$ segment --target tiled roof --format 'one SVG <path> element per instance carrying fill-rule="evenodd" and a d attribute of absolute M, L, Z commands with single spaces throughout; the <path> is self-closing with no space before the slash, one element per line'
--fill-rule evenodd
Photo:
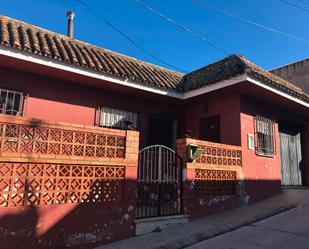
<path fill-rule="evenodd" d="M 57 60 L 64 63 L 71 64 L 94 70 L 115 76 L 132 80 L 145 85 L 156 87 L 168 90 L 174 90 L 183 75 L 179 73 L 148 63 L 140 61 L 132 57 L 126 56 L 70 38 L 66 36 L 56 33 L 4 16 L 0 16 L 0 45 L 22 50 Z"/>
<path fill-rule="evenodd" d="M 269 72 L 254 64 L 242 56 L 237 55 L 233 55 L 224 59 L 192 72 L 188 74 L 183 77 L 181 82 L 178 87 L 178 91 L 186 92 L 192 90 L 197 89 L 203 86 L 213 84 L 220 81 L 232 78 L 245 73 L 252 78 L 259 80 L 272 87 L 278 89 L 303 100 L 309 103 L 309 95 L 303 92 L 300 88 L 284 79 Z"/>
<path fill-rule="evenodd" d="M 246 73 L 252 77 L 261 80 L 266 84 L 309 102 L 309 96 L 299 88 L 293 84 L 255 65 L 242 56 L 234 55 L 185 75 L 148 63 L 120 54 L 56 33 L 4 16 L 0 16 L 0 46 L 4 46 L 49 58 L 65 63 L 82 67 L 118 77 L 132 80 L 140 84 L 167 90 L 178 92 L 185 92 L 208 85 Z"/>

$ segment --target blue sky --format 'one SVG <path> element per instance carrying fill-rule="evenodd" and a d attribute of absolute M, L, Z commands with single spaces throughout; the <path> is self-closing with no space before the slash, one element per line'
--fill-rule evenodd
<path fill-rule="evenodd" d="M 255 63 L 267 69 L 271 69 L 303 59 L 308 57 L 309 43 L 304 43 L 286 38 L 279 35 L 262 30 L 258 28 L 231 18 L 203 8 L 193 3 L 189 0 L 143 0 L 145 3 L 194 31 L 208 38 L 232 53 L 242 54 Z M 165 61 L 179 68 L 189 71 L 196 69 L 226 57 L 225 54 L 193 36 L 178 29 L 169 23 L 138 5 L 134 0 L 115 0 L 111 1 L 83 0 L 90 7 L 94 9 L 151 53 Z M 87 42 L 152 63 L 164 66 L 139 50 L 120 35 L 79 4 L 77 0 L 1 0 L 0 13 L 62 34 L 66 34 L 66 19 L 65 14 L 67 10 L 71 9 L 76 13 L 74 38 Z M 289 6 L 278 0 L 200 0 L 222 9 L 259 23 L 285 32 L 309 40 L 309 0 L 286 0 L 307 9 L 308 12 Z"/>

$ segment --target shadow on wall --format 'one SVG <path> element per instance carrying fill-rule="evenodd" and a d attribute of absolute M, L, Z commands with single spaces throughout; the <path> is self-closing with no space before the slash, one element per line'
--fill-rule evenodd
<path fill-rule="evenodd" d="M 83 248 L 92 248 L 98 245 L 132 236 L 134 233 L 134 214 L 136 181 L 113 182 L 101 181 L 96 181 L 92 186 L 88 196 L 82 200 L 82 203 L 76 203 L 45 205 L 35 205 L 28 200 L 28 206 L 14 207 L 0 207 L 0 233 L 1 249 L 34 249 L 38 248 L 42 249 Z M 188 214 L 194 219 L 232 208 L 238 207 L 270 196 L 280 192 L 280 181 L 269 181 L 261 180 L 259 181 L 252 181 L 238 182 L 233 190 L 233 185 L 220 181 L 215 184 L 211 183 L 197 184 L 193 182 L 185 182 L 183 190 L 183 213 Z M 109 184 L 122 185 L 125 192 L 123 192 L 120 199 L 117 198 L 105 200 L 107 197 L 103 189 L 109 186 Z M 108 191 L 111 196 L 116 195 L 112 191 Z"/>
<path fill-rule="evenodd" d="M 221 180 L 215 181 L 194 181 L 186 181 L 183 186 L 183 213 L 190 215 L 191 219 L 201 218 L 208 215 L 245 205 L 246 205 L 265 199 L 281 192 L 281 180 L 250 180 L 238 181 L 234 184 L 232 184 L 228 181 Z"/>
<path fill-rule="evenodd" d="M 34 249 L 38 248 L 42 249 L 83 248 L 92 248 L 96 245 L 125 238 L 133 235 L 134 231 L 133 222 L 134 216 L 135 192 L 134 194 L 135 182 L 131 181 L 107 180 L 103 180 L 94 182 L 86 198 L 82 198 L 82 203 L 70 203 L 46 205 L 34 205 L 29 198 L 23 200 L 28 204 L 25 206 L 20 206 L 0 207 L 0 233 L 1 249 Z M 24 196 L 33 196 L 34 192 L 30 191 L 30 186 L 27 179 Z M 116 189 L 111 186 L 121 186 L 123 191 L 120 195 L 112 191 Z"/>
<path fill-rule="evenodd" d="M 38 214 L 37 210 L 35 206 L 30 206 L 19 212 L 16 214 L 7 214 L 0 218 L 0 234 L 1 248 L 5 249 L 8 248 L 35 248 L 38 239 L 36 235 L 36 229 L 38 222 Z"/>

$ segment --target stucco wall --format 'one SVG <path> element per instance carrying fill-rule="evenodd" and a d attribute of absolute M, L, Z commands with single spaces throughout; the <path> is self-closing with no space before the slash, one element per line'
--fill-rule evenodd
<path fill-rule="evenodd" d="M 273 194 L 280 191 L 281 186 L 280 159 L 280 147 L 279 142 L 278 123 L 275 124 L 275 136 L 276 152 L 274 156 L 270 157 L 257 155 L 254 150 L 248 148 L 248 144 L 247 135 L 250 134 L 254 135 L 254 116 L 243 113 L 241 113 L 241 134 L 242 144 L 241 144 L 243 160 L 243 175 L 244 183 L 245 187 L 244 200 L 247 203 L 251 201 L 255 201 Z"/>
<path fill-rule="evenodd" d="M 229 96 L 208 99 L 206 95 L 197 101 L 190 103 L 185 106 L 185 126 L 187 130 L 191 130 L 191 137 L 194 138 L 199 139 L 200 119 L 209 116 L 220 115 L 221 143 L 235 145 L 240 145 L 240 121 L 239 117 L 240 109 L 240 100 L 239 95 L 233 95 Z M 207 111 L 205 111 L 205 106 L 207 106 Z"/>
<path fill-rule="evenodd" d="M 86 125 L 94 125 L 96 109 L 99 106 L 106 106 L 131 111 L 138 112 L 139 116 L 139 129 L 141 136 L 141 147 L 146 146 L 147 118 L 150 115 L 172 118 L 178 120 L 178 131 L 182 130 L 182 110 L 176 102 L 168 98 L 157 100 L 154 98 L 148 98 L 142 95 L 133 95 L 114 92 L 108 90 L 78 85 L 70 82 L 53 79 L 27 73 L 19 72 L 12 70 L 0 68 L 0 87 L 11 89 L 18 91 L 22 91 L 29 94 L 25 104 L 25 117 L 42 119 L 50 121 L 55 121 Z"/>
<path fill-rule="evenodd" d="M 300 87 L 304 91 L 309 94 L 309 60 L 307 59 L 301 61 L 285 66 L 279 68 L 271 71 L 273 73 L 295 84 Z"/>
<path fill-rule="evenodd" d="M 307 122 L 300 117 L 290 112 L 285 111 L 283 107 L 274 105 L 265 101 L 244 96 L 241 96 L 241 113 L 240 117 L 241 121 L 241 145 L 243 154 L 244 176 L 246 184 L 246 194 L 248 200 L 255 200 L 254 196 L 259 199 L 279 191 L 281 183 L 280 140 L 279 139 L 279 123 L 288 123 L 304 129 Z M 273 157 L 268 157 L 256 155 L 254 150 L 248 149 L 248 141 L 247 134 L 254 134 L 254 117 L 257 115 L 263 116 L 275 120 L 275 142 L 276 152 Z M 303 156 L 304 160 L 308 160 L 308 153 L 306 153 L 306 146 L 304 142 L 302 145 L 303 149 Z M 308 172 L 308 165 L 305 172 Z"/>

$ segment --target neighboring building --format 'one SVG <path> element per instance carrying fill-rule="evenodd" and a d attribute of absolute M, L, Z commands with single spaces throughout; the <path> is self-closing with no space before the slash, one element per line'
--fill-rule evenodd
<path fill-rule="evenodd" d="M 299 87 L 305 92 L 309 95 L 309 59 L 305 59 L 300 61 L 271 70 L 271 74 L 272 73 L 281 77 L 293 83 Z"/>
<path fill-rule="evenodd" d="M 1 90 L 0 139 L 0 234 L 1 248 L 58 248 L 82 246 L 86 248 L 142 233 L 151 228 L 151 217 L 163 220 L 172 215 L 182 221 L 201 217 L 222 210 L 250 203 L 280 192 L 282 185 L 309 186 L 309 96 L 298 87 L 281 78 L 262 69 L 241 56 L 234 55 L 185 75 L 67 37 L 8 17 L 0 16 L 0 86 Z"/>

